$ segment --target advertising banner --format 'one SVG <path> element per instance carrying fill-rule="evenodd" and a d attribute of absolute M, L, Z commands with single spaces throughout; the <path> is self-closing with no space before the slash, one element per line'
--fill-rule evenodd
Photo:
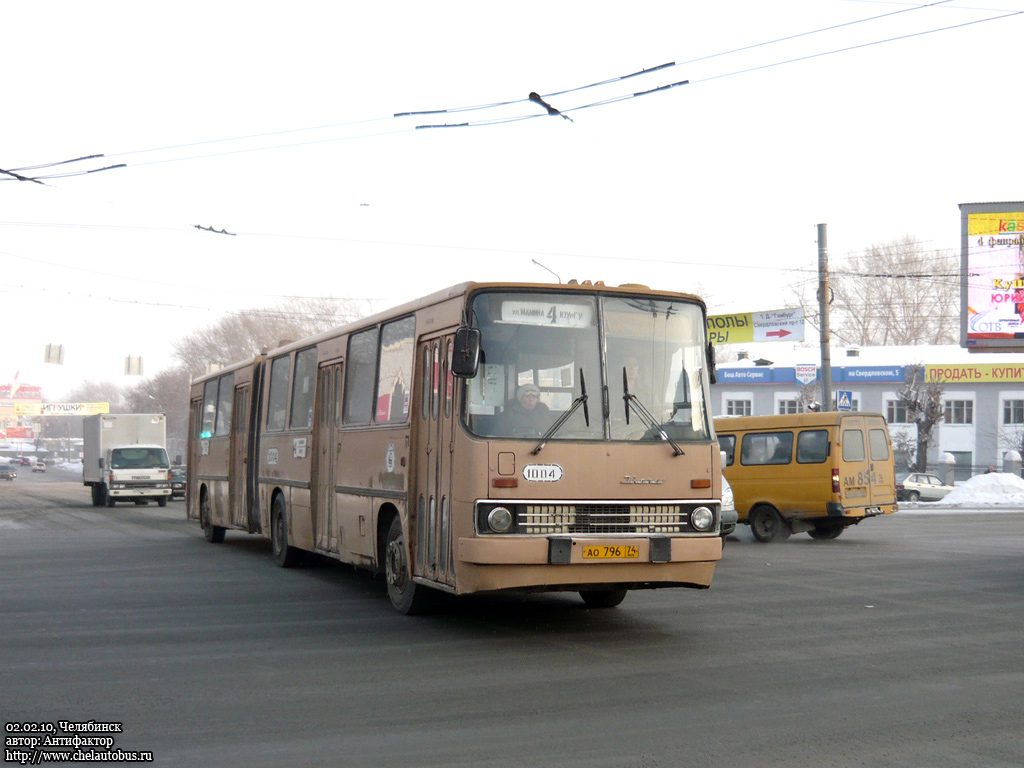
<path fill-rule="evenodd" d="M 1024 203 L 967 205 L 962 205 L 962 341 L 968 349 L 1003 348 L 1007 351 L 1024 351 Z"/>

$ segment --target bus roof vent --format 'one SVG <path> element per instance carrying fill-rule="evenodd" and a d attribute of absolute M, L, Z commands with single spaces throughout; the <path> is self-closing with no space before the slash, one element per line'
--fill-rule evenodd
<path fill-rule="evenodd" d="M 631 283 L 627 283 L 625 284 L 621 284 L 617 287 L 622 288 L 629 289 L 650 290 L 648 286 L 643 284 Z"/>

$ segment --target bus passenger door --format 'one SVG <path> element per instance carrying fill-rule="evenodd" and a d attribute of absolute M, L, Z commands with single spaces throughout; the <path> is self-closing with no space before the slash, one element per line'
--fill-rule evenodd
<path fill-rule="evenodd" d="M 247 384 L 235 388 L 231 423 L 230 444 L 229 491 L 232 523 L 236 528 L 252 532 L 249 516 L 249 506 L 250 502 L 247 473 L 248 455 L 248 444 L 247 433 L 251 388 Z"/>
<path fill-rule="evenodd" d="M 454 398 L 454 380 L 450 371 L 453 337 L 447 336 L 419 343 L 417 362 L 419 368 L 418 410 L 414 416 L 414 430 L 416 434 L 415 461 L 415 494 L 410 511 L 413 570 L 416 575 L 448 585 L 454 585 L 450 513 L 452 450 L 455 415 Z"/>
<path fill-rule="evenodd" d="M 340 400 L 343 363 L 338 363 L 320 367 L 314 412 L 313 449 L 315 458 L 311 470 L 311 498 L 314 545 L 318 551 L 339 552 L 339 541 L 336 533 L 337 523 L 335 483 L 335 455 L 339 442 L 336 430 L 340 413 Z"/>

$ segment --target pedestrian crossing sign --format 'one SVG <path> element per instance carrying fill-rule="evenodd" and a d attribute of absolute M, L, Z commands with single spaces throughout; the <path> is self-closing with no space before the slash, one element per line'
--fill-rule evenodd
<path fill-rule="evenodd" d="M 848 411 L 852 410 L 852 391 L 844 390 L 839 390 L 837 393 L 836 406 L 838 411 Z"/>

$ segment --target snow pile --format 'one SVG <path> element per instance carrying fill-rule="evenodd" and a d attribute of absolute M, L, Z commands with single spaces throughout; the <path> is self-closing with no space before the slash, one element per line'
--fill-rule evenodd
<path fill-rule="evenodd" d="M 962 484 L 957 485 L 953 491 L 939 501 L 929 502 L 928 506 L 993 507 L 1017 507 L 1024 508 L 1024 478 L 1008 473 L 989 473 L 975 476 Z"/>

